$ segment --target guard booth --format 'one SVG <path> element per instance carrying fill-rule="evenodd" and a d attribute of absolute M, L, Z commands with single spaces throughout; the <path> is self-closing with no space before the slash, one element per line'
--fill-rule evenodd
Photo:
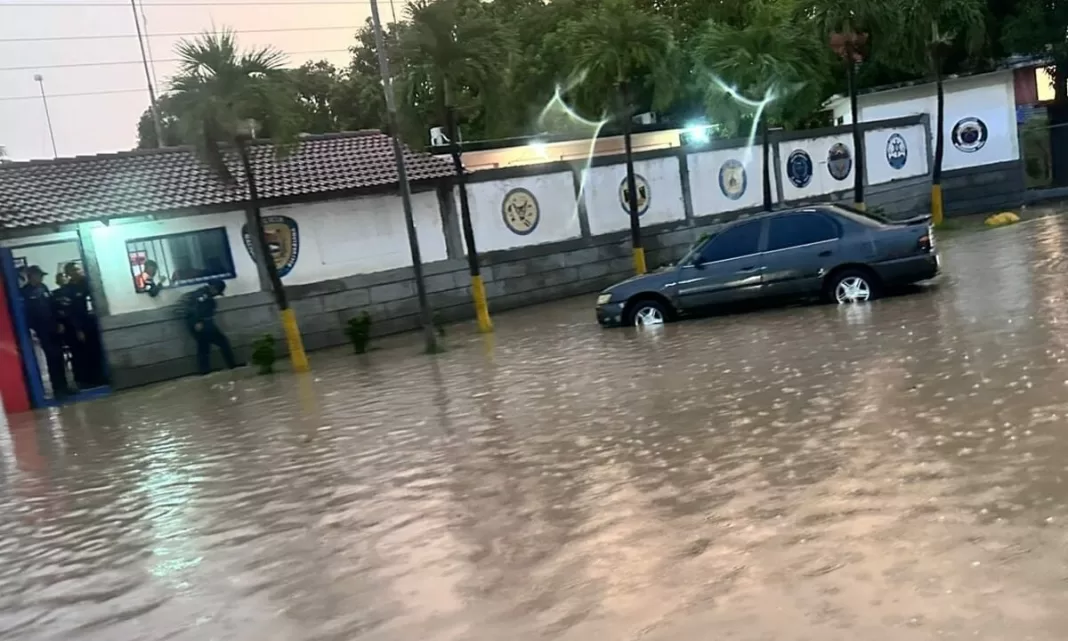
<path fill-rule="evenodd" d="M 5 372 L 4 384 L 5 404 L 10 412 L 33 408 L 52 407 L 109 394 L 111 390 L 107 382 L 110 378 L 100 334 L 99 323 L 94 323 L 79 337 L 71 330 L 52 336 L 40 337 L 31 328 L 21 288 L 26 284 L 26 268 L 37 266 L 47 273 L 42 282 L 54 295 L 61 283 L 57 278 L 69 262 L 81 266 L 85 264 L 79 239 L 75 236 L 44 242 L 29 242 L 20 245 L 17 240 L 8 241 L 6 247 L 0 247 L 0 269 L 4 294 L 0 314 L 6 317 L 0 323 L 4 370 L 17 363 L 24 396 L 28 402 L 19 402 L 15 372 Z M 67 394 L 56 394 L 56 381 L 51 380 L 44 349 L 47 345 L 62 354 Z M 100 349 L 85 349 L 83 345 L 93 345 L 92 340 Z M 91 377 L 83 375 L 87 370 L 100 373 Z M 77 382 L 75 372 L 82 373 L 83 383 Z M 4 326 L 9 327 L 10 337 L 4 335 Z M 14 401 L 9 403 L 8 394 L 13 395 Z M 51 342 L 44 346 L 42 340 Z"/>

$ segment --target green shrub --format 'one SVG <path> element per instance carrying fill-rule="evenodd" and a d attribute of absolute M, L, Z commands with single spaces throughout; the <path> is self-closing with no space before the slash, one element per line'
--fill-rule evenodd
<path fill-rule="evenodd" d="M 361 354 L 366 352 L 370 341 L 370 335 L 371 319 L 369 313 L 365 311 L 348 321 L 345 332 L 351 343 L 354 349 L 355 353 Z"/>
<path fill-rule="evenodd" d="M 251 360 L 258 368 L 258 374 L 263 375 L 273 374 L 274 369 L 274 364 L 276 359 L 275 344 L 275 339 L 271 334 L 266 334 L 252 343 L 252 349 Z"/>

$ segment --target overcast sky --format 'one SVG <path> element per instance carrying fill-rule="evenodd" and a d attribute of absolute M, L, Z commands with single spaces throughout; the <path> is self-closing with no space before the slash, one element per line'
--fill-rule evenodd
<path fill-rule="evenodd" d="M 14 160 L 53 157 L 39 86 L 34 80 L 34 73 L 42 74 L 59 156 L 84 155 L 132 149 L 136 144 L 136 123 L 149 102 L 130 0 L 10 0 L 0 0 L 0 144 Z M 238 30 L 241 45 L 273 45 L 288 53 L 294 67 L 307 59 L 327 59 L 339 65 L 349 60 L 345 50 L 353 41 L 356 25 L 361 25 L 370 13 L 368 0 L 329 4 L 307 0 L 264 0 L 268 3 L 229 7 L 239 0 L 143 0 L 158 89 L 164 91 L 169 74 L 174 71 L 173 48 L 179 38 L 163 34 L 194 32 L 226 25 Z M 129 36 L 112 39 L 38 40 L 103 35 Z M 389 1 L 382 0 L 383 19 L 389 20 Z M 64 96 L 104 91 L 120 93 Z M 308 30 L 315 27 L 347 27 L 328 30 Z M 282 30 L 255 34 L 253 30 Z M 130 61 L 135 64 L 99 64 Z M 185 6 L 153 6 L 162 3 Z"/>

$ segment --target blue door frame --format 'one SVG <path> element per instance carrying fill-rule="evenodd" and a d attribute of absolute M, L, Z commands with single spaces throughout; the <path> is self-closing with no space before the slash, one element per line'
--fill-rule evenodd
<path fill-rule="evenodd" d="M 32 405 L 36 408 L 55 407 L 65 403 L 108 395 L 111 390 L 108 386 L 82 391 L 60 400 L 47 398 L 30 328 L 26 319 L 25 306 L 20 293 L 17 268 L 15 264 L 12 249 L 0 246 L 0 269 L 8 295 L 9 311 L 17 338 L 23 370 L 26 375 L 26 383 Z M 102 365 L 105 375 L 109 374 L 106 361 Z"/>

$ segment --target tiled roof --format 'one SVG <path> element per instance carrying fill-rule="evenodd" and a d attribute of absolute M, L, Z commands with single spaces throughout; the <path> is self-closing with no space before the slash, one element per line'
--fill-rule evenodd
<path fill-rule="evenodd" d="M 236 155 L 226 161 L 237 179 L 237 185 L 226 185 L 187 147 L 3 164 L 0 168 L 0 228 L 16 228 L 154 213 L 244 202 L 247 193 Z M 377 130 L 302 137 L 289 155 L 277 158 L 270 142 L 256 142 L 249 148 L 261 199 L 265 199 L 395 185 L 397 177 L 391 139 Z M 405 148 L 406 167 L 411 182 L 438 179 L 453 175 L 452 165 L 447 160 Z"/>

